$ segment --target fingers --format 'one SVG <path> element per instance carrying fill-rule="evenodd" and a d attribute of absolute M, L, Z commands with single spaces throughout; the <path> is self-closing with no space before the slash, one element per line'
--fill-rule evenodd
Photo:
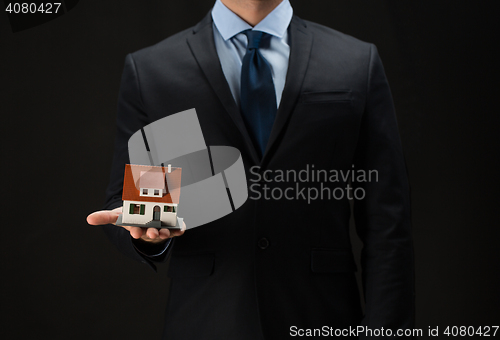
<path fill-rule="evenodd" d="M 130 234 L 134 239 L 138 239 L 143 237 L 145 229 L 138 227 L 128 227 L 124 226 L 125 229 L 129 230 Z"/>
<path fill-rule="evenodd" d="M 129 230 L 133 238 L 140 238 L 146 241 L 155 243 L 162 242 L 170 238 L 180 236 L 184 234 L 184 230 L 172 230 L 165 228 L 158 229 L 152 228 L 141 228 L 133 227 Z M 141 230 L 135 230 L 139 228 Z"/>
<path fill-rule="evenodd" d="M 163 228 L 164 229 L 160 229 L 159 233 L 159 237 L 164 240 L 170 238 L 172 236 L 170 230 Z"/>
<path fill-rule="evenodd" d="M 91 225 L 97 225 L 114 224 L 122 210 L 121 211 L 122 207 L 112 210 L 108 210 L 98 211 L 91 214 L 87 216 L 87 223 Z"/>
<path fill-rule="evenodd" d="M 155 228 L 147 228 L 133 227 L 129 227 L 129 231 L 132 237 L 136 239 L 140 238 L 145 241 L 156 243 L 161 242 L 171 237 L 173 237 L 171 233 L 168 229 L 163 228 L 159 230 Z"/>
<path fill-rule="evenodd" d="M 153 228 L 148 228 L 146 231 L 146 236 L 151 239 L 154 240 L 157 238 L 159 238 L 159 231 L 157 229 Z"/>
<path fill-rule="evenodd" d="M 135 239 L 141 239 L 145 241 L 157 243 L 169 238 L 170 236 L 167 229 L 167 234 L 163 231 L 164 229 L 158 230 L 154 228 L 129 227 L 123 227 L 129 230 L 131 236 Z"/>

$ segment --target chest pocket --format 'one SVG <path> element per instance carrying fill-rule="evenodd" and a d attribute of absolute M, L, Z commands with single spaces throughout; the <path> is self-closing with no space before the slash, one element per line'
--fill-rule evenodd
<path fill-rule="evenodd" d="M 300 102 L 304 104 L 312 104 L 333 103 L 344 103 L 348 104 L 352 103 L 352 92 L 349 90 L 334 90 L 336 91 L 318 92 L 306 92 L 301 95 Z"/>
<path fill-rule="evenodd" d="M 359 114 L 357 110 L 357 93 L 349 89 L 335 89 L 326 91 L 302 92 L 298 100 L 293 112 L 290 116 L 288 125 L 284 132 L 282 145 L 287 147 L 282 150 L 288 151 L 293 150 L 294 159 L 298 160 L 302 164 L 314 164 L 317 169 L 329 169 L 333 158 L 337 149 L 336 145 L 342 145 L 350 147 L 353 138 L 357 133 Z"/>

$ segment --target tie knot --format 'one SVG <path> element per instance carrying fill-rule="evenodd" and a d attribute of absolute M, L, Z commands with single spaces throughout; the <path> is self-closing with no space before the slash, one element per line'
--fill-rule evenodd
<path fill-rule="evenodd" d="M 261 31 L 247 30 L 248 31 L 244 31 L 244 32 L 248 39 L 248 43 L 247 48 L 248 50 L 253 49 L 258 49 L 260 44 L 261 40 L 265 33 Z"/>

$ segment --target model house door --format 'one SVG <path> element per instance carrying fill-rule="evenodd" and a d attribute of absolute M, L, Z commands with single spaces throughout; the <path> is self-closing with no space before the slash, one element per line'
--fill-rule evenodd
<path fill-rule="evenodd" d="M 161 210 L 159 206 L 155 206 L 153 210 L 153 220 L 159 221 L 160 219 L 160 212 Z"/>

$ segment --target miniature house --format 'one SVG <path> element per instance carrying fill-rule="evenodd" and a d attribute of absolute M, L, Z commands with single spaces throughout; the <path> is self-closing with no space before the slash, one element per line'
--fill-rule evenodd
<path fill-rule="evenodd" d="M 122 199 L 123 201 L 123 211 L 121 223 L 127 225 L 162 226 L 175 226 L 177 221 L 177 211 L 180 194 L 181 169 L 171 167 L 135 165 L 127 164 L 125 168 L 123 191 Z"/>

